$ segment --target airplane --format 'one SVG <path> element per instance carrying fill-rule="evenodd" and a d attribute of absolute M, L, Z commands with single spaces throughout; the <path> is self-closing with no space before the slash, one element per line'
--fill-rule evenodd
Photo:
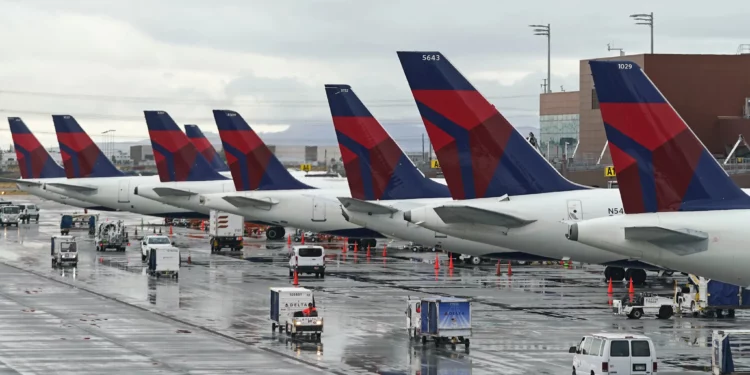
<path fill-rule="evenodd" d="M 197 125 L 187 124 L 185 126 L 185 133 L 192 144 L 196 146 L 197 150 L 203 155 L 210 164 L 212 168 L 218 172 L 229 172 L 229 168 L 225 162 L 221 158 L 217 152 L 205 136 Z"/>
<path fill-rule="evenodd" d="M 161 183 L 139 185 L 134 191 L 135 195 L 180 208 L 209 215 L 210 208 L 200 203 L 200 194 L 206 194 L 236 191 L 235 182 L 215 170 L 198 148 L 178 126 L 168 113 L 161 111 L 144 111 L 145 116 L 160 178 Z M 266 237 L 271 240 L 282 239 L 286 233 L 284 227 L 267 222 L 246 214 L 245 219 L 259 224 L 272 226 L 266 230 Z M 301 170 L 289 172 L 295 179 L 310 180 L 311 185 L 326 186 L 341 185 L 342 178 L 329 179 L 308 177 Z M 263 190 L 281 189 L 287 186 L 268 183 L 259 188 Z"/>
<path fill-rule="evenodd" d="M 572 241 L 560 241 L 568 231 L 568 226 L 563 220 L 573 221 L 622 213 L 622 205 L 619 195 L 615 189 L 595 189 L 570 182 L 545 160 L 541 154 L 488 102 L 440 52 L 397 52 L 402 66 L 453 197 L 455 201 L 420 207 L 404 212 L 405 220 L 440 233 L 560 260 L 568 259 L 586 263 L 605 265 L 604 279 L 619 280 L 632 278 L 637 285 L 643 283 L 647 276 L 644 270 L 665 271 L 660 267 Z"/>
<path fill-rule="evenodd" d="M 19 189 L 41 198 L 67 205 L 80 208 L 103 211 L 112 211 L 107 207 L 103 206 L 68 197 L 68 196 L 47 191 L 42 188 L 45 182 L 54 181 L 65 181 L 65 170 L 54 161 L 47 151 L 19 117 L 8 117 L 9 124 L 20 173 L 22 179 L 0 178 L 0 181 L 9 182 L 15 182 Z"/>
<path fill-rule="evenodd" d="M 68 115 L 52 115 L 63 159 L 64 168 L 68 179 L 48 182 L 44 183 L 42 189 L 120 211 L 127 211 L 145 215 L 169 218 L 207 218 L 207 215 L 156 202 L 131 193 L 140 185 L 158 183 L 160 176 L 127 176 L 118 170 L 84 131 L 73 117 Z"/>
<path fill-rule="evenodd" d="M 301 182 L 292 176 L 238 113 L 226 110 L 214 110 L 214 115 L 237 192 L 229 193 L 201 194 L 199 201 L 208 208 L 254 218 L 277 225 L 348 237 L 350 242 L 357 242 L 361 246 L 375 246 L 377 238 L 386 238 L 382 234 L 350 223 L 341 215 L 340 204 L 336 197 L 349 195 L 349 189 L 345 178 L 329 179 L 328 186 L 323 188 L 316 188 L 306 181 L 327 180 L 317 177 Z M 269 186 L 274 186 L 280 190 L 263 190 Z"/>
<path fill-rule="evenodd" d="M 442 180 L 431 180 L 421 173 L 364 105 L 349 85 L 326 85 L 325 89 L 351 192 L 351 197 L 339 197 L 342 207 L 342 213 L 347 221 L 392 237 L 415 242 L 423 246 L 433 246 L 451 252 L 451 257 L 462 254 L 470 255 L 469 262 L 479 265 L 483 258 L 493 257 L 509 260 L 529 261 L 550 259 L 446 235 L 416 225 L 403 220 L 403 211 L 431 203 L 450 201 L 450 192 Z"/>
<path fill-rule="evenodd" d="M 750 254 L 745 249 L 747 242 L 747 219 L 750 215 L 750 196 L 738 187 L 639 66 L 631 61 L 589 61 L 623 203 L 625 215 L 587 220 L 570 224 L 568 239 L 611 251 L 633 259 L 640 259 L 684 272 L 745 287 L 750 286 L 750 274 L 747 270 Z"/>

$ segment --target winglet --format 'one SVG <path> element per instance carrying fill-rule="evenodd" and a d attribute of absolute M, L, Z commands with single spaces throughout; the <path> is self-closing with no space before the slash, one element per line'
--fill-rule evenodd
<path fill-rule="evenodd" d="M 111 161 L 98 147 L 72 116 L 68 115 L 52 115 L 62 156 L 64 168 L 68 178 L 105 177 L 111 177 L 124 176 L 124 173 L 118 170 Z"/>
<path fill-rule="evenodd" d="M 750 197 L 737 186 L 638 65 L 630 61 L 589 61 L 613 161 L 623 202 L 624 212 L 629 213 L 742 209 L 750 209 Z"/>
<path fill-rule="evenodd" d="M 326 85 L 325 88 L 342 157 L 347 174 L 352 198 L 363 200 L 383 200 L 451 197 L 447 187 L 426 177 L 421 173 L 364 105 L 349 85 Z"/>
<path fill-rule="evenodd" d="M 146 121 L 161 182 L 190 181 L 202 181 L 225 180 L 226 178 L 213 169 L 208 162 L 178 126 L 167 112 L 161 111 L 144 111 Z"/>
<path fill-rule="evenodd" d="M 454 199 L 464 199 L 518 195 L 586 189 L 588 188 L 568 181 L 539 154 L 526 140 L 468 81 L 440 52 L 398 52 L 402 67 Z"/>
<path fill-rule="evenodd" d="M 34 135 L 30 131 L 21 118 L 15 117 L 9 117 L 8 120 L 21 176 L 22 179 L 33 179 L 62 178 L 66 177 L 64 169 L 56 163 Z"/>
<path fill-rule="evenodd" d="M 234 182 L 237 191 L 260 190 L 282 190 L 313 189 L 293 177 L 238 113 L 230 110 L 214 110 L 213 112 Z"/>
<path fill-rule="evenodd" d="M 207 160 L 210 164 L 212 168 L 218 172 L 225 172 L 229 171 L 229 168 L 212 145 L 204 135 L 197 125 L 189 125 L 184 125 L 186 134 L 190 141 Z"/>

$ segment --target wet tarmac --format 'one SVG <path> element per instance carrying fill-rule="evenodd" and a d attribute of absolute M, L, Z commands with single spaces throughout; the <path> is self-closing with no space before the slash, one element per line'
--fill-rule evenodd
<path fill-rule="evenodd" d="M 39 202 L 43 212 L 40 223 L 2 229 L 0 244 L 0 374 L 93 373 L 177 373 L 181 374 L 252 373 L 286 374 L 300 372 L 347 374 L 570 374 L 572 358 L 567 349 L 588 332 L 629 332 L 649 335 L 657 346 L 660 374 L 708 373 L 711 329 L 744 328 L 750 315 L 739 311 L 736 319 L 702 319 L 688 318 L 628 320 L 611 314 L 600 266 L 567 269 L 560 266 L 514 266 L 509 277 L 506 263 L 497 277 L 495 265 L 447 267 L 444 255 L 436 271 L 433 253 L 413 253 L 396 249 L 401 243 L 391 242 L 384 258 L 381 242 L 368 258 L 365 251 L 341 253 L 341 243 L 324 243 L 329 247 L 326 278 L 300 277 L 300 285 L 315 290 L 316 305 L 327 323 L 320 343 L 293 340 L 272 331 L 269 316 L 269 288 L 292 285 L 286 266 L 287 243 L 267 243 L 260 239 L 248 239 L 242 253 L 210 254 L 204 232 L 174 227 L 173 239 L 181 249 L 184 261 L 179 280 L 154 279 L 145 273 L 137 240 L 124 252 L 96 253 L 91 237 L 79 231 L 79 267 L 54 269 L 50 266 L 49 236 L 58 233 L 60 212 L 75 210 L 52 202 Z M 472 298 L 473 332 L 470 350 L 411 342 L 405 328 L 406 297 L 434 295 Z M 128 231 L 153 232 L 149 227 L 140 228 L 141 217 L 127 213 L 101 213 L 101 220 L 121 218 L 132 225 Z M 643 290 L 669 294 L 674 280 L 652 278 Z M 626 294 L 627 285 L 615 285 L 615 296 Z M 144 218 L 145 224 L 163 222 L 157 218 Z"/>

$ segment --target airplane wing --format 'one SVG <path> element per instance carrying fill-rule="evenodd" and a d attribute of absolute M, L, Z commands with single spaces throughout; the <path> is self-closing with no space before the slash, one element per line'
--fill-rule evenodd
<path fill-rule="evenodd" d="M 398 212 L 399 210 L 389 207 L 385 206 L 375 203 L 358 199 L 345 197 L 339 197 L 338 199 L 347 210 L 358 212 L 377 214 L 392 214 Z"/>
<path fill-rule="evenodd" d="M 42 185 L 43 184 L 39 182 L 20 179 L 14 179 L 10 178 L 0 177 L 0 182 L 9 182 L 13 183 L 29 185 L 36 186 Z"/>
<path fill-rule="evenodd" d="M 165 187 L 157 187 L 152 189 L 157 195 L 162 196 L 190 196 L 198 194 L 196 193 L 180 189 L 171 188 Z"/>
<path fill-rule="evenodd" d="M 236 207 L 252 207 L 269 210 L 275 205 L 279 203 L 279 200 L 269 199 L 271 198 L 261 199 L 239 196 L 226 196 L 222 198 L 229 203 Z"/>
<path fill-rule="evenodd" d="M 433 209 L 446 224 L 480 224 L 510 228 L 516 228 L 525 226 L 536 221 L 522 218 L 517 216 L 470 206 L 441 206 Z"/>
<path fill-rule="evenodd" d="M 671 229 L 655 226 L 644 226 L 640 227 L 625 227 L 625 239 L 630 240 L 634 240 L 650 242 L 657 244 L 671 245 L 691 243 L 703 241 L 708 239 L 708 234 L 704 232 L 688 229 Z"/>
<path fill-rule="evenodd" d="M 95 187 L 86 186 L 80 185 L 76 185 L 64 183 L 48 183 L 48 185 L 61 188 L 63 189 L 75 191 L 80 192 L 92 192 L 97 190 L 97 188 Z"/>

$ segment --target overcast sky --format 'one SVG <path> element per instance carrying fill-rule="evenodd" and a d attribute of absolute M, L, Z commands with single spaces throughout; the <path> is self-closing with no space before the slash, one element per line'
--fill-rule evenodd
<path fill-rule="evenodd" d="M 166 109 L 178 123 L 197 123 L 206 131 L 215 131 L 211 108 L 235 109 L 259 131 L 281 131 L 290 126 L 287 137 L 299 140 L 314 134 L 334 137 L 323 86 L 327 83 L 348 83 L 393 136 L 415 137 L 420 131 L 401 132 L 402 127 L 422 126 L 395 52 L 399 50 L 441 50 L 516 127 L 538 127 L 538 95 L 546 70 L 546 39 L 532 34 L 529 23 L 552 24 L 552 91 L 578 89 L 578 60 L 619 54 L 606 51 L 609 42 L 631 54 L 649 51 L 648 27 L 634 25 L 628 14 L 655 12 L 655 52 L 735 54 L 740 43 L 750 43 L 750 10 L 745 1 L 700 2 L 696 7 L 684 1 L 526 1 L 384 0 L 372 1 L 150 0 L 0 1 L 0 111 L 4 117 L 20 115 L 46 145 L 56 145 L 51 113 L 74 115 L 91 136 L 115 128 L 118 141 L 141 139 L 147 135 L 142 109 Z M 0 141 L 4 149 L 10 142 L 7 121 L 0 124 Z"/>

